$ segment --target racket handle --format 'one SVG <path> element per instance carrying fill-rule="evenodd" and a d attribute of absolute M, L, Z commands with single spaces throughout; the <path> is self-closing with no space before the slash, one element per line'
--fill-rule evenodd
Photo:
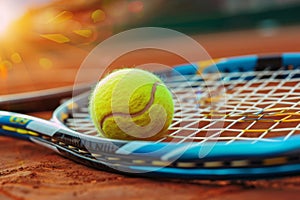
<path fill-rule="evenodd" d="M 46 120 L 22 114 L 14 113 L 12 112 L 0 111 L 0 135 L 12 137 L 17 138 L 24 140 L 30 140 L 30 137 L 39 136 L 41 132 L 43 135 L 51 137 L 54 133 L 61 129 L 55 124 Z"/>
<path fill-rule="evenodd" d="M 0 110 L 7 110 L 15 112 L 19 112 L 23 113 L 32 112 L 49 111 L 54 109 L 60 105 L 62 99 L 66 98 L 70 98 L 73 94 L 75 95 L 87 91 L 91 89 L 91 84 L 83 84 L 76 87 L 70 86 L 52 89 L 17 94 L 1 96 L 0 101 Z"/>

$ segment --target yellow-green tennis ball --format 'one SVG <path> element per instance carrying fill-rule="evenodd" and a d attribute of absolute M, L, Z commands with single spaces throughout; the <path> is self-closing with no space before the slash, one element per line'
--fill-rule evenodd
<path fill-rule="evenodd" d="M 92 120 L 96 128 L 101 135 L 112 139 L 135 140 L 157 139 L 163 136 L 167 133 L 167 130 L 172 121 L 174 112 L 174 105 L 171 92 L 169 90 L 166 86 L 158 77 L 151 73 L 140 69 L 121 69 L 110 74 L 100 81 L 96 86 L 90 97 L 89 111 Z"/>

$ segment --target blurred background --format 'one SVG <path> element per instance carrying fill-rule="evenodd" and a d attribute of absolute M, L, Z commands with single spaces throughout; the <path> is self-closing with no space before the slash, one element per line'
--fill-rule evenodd
<path fill-rule="evenodd" d="M 199 42 L 208 52 L 213 57 L 231 56 L 254 53 L 279 53 L 285 51 L 300 51 L 299 37 L 300 33 L 300 0 L 211 0 L 203 1 L 181 0 L 86 0 L 0 0 L 0 94 L 4 95 L 70 85 L 73 83 L 78 68 L 88 53 L 98 44 L 105 39 L 117 33 L 131 28 L 152 26 L 170 28 L 188 34 Z M 174 59 L 168 53 L 154 52 L 140 52 L 128 57 L 123 57 L 114 62 L 113 66 L 127 66 L 136 65 L 148 62 L 162 62 L 168 65 L 173 65 L 185 62 L 179 58 Z"/>

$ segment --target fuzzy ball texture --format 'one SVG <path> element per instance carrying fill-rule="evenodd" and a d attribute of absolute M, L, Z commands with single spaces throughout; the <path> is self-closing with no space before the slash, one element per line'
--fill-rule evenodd
<path fill-rule="evenodd" d="M 127 140 L 149 140 L 161 138 L 167 133 L 167 130 L 172 121 L 174 113 L 174 105 L 171 92 L 157 76 L 147 71 L 139 69 L 121 69 L 110 74 L 103 79 L 97 84 L 90 97 L 89 111 L 92 120 L 96 128 L 101 135 L 108 138 Z"/>

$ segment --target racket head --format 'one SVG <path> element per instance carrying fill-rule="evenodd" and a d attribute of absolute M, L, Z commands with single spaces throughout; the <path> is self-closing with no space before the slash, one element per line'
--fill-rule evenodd
<path fill-rule="evenodd" d="M 164 176 L 180 175 L 189 177 L 217 179 L 223 178 L 264 177 L 273 176 L 274 172 L 285 174 L 300 172 L 299 157 L 300 141 L 299 132 L 299 114 L 300 108 L 299 104 L 300 96 L 297 87 L 300 75 L 300 53 L 286 53 L 281 55 L 263 56 L 254 55 L 220 59 L 210 65 L 202 68 L 201 62 L 183 66 L 179 66 L 170 71 L 159 73 L 176 98 L 174 98 L 176 113 L 172 124 L 169 129 L 170 133 L 167 137 L 159 141 L 124 141 L 99 138 L 113 144 L 118 154 L 137 158 L 146 156 L 161 162 L 156 165 L 141 166 L 137 165 L 130 167 L 139 172 Z M 52 120 L 79 133 L 83 138 L 90 137 L 97 140 L 97 133 L 90 120 L 87 108 L 89 93 L 85 93 L 66 102 L 56 109 Z M 211 94 L 216 88 L 215 83 L 223 89 L 216 93 L 230 96 L 215 103 Z M 214 125 L 215 121 L 219 121 L 218 126 Z M 248 95 L 251 89 L 256 91 Z M 250 101 L 240 102 L 245 98 Z M 208 87 L 209 92 L 204 96 Z M 211 76 L 217 72 L 217 76 Z M 185 87 L 183 83 L 188 83 Z M 202 101 L 204 97 L 207 101 Z"/>

